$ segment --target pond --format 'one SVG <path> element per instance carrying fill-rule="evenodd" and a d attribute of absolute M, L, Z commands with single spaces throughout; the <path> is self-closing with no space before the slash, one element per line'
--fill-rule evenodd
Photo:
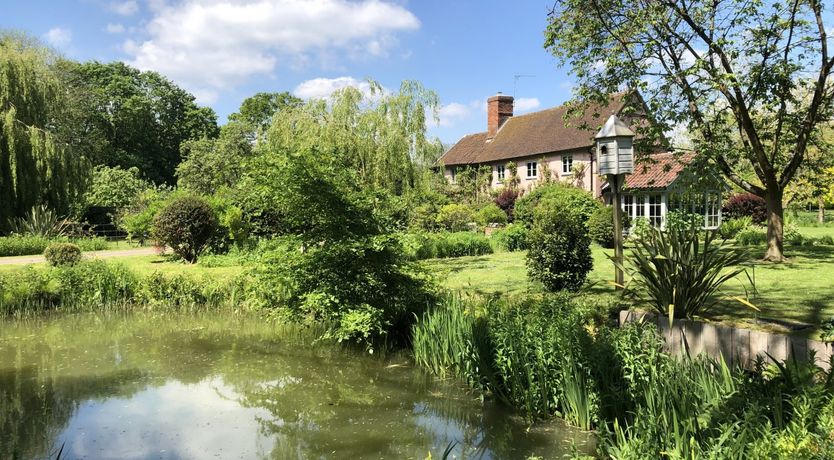
<path fill-rule="evenodd" d="M 453 447 L 451 458 L 561 458 L 574 447 L 586 452 L 593 449 L 591 436 L 567 427 L 557 421 L 533 425 L 479 398 L 453 381 L 439 381 L 414 368 L 406 354 L 393 354 L 383 357 L 312 342 L 304 332 L 274 324 L 251 315 L 213 314 L 186 315 L 138 313 L 129 315 L 73 315 L 0 322 L 0 458 L 55 458 L 60 450 L 62 459 L 151 458 L 340 458 L 361 459 L 441 457 L 449 445 Z"/>

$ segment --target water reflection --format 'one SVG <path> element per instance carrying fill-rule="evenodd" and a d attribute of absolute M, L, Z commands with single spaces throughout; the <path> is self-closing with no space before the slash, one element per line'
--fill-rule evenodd
<path fill-rule="evenodd" d="M 27 322 L 0 323 L 0 458 L 47 458 L 63 445 L 66 458 L 425 458 L 431 452 L 436 459 L 451 441 L 455 443 L 456 458 L 525 458 L 530 455 L 559 459 L 575 442 L 582 446 L 588 437 L 553 423 L 532 428 L 498 408 L 482 405 L 474 396 L 452 382 L 440 383 L 413 369 L 403 355 L 381 359 L 324 346 L 313 346 L 304 337 L 251 318 L 138 316 L 109 318 L 78 316 Z"/>

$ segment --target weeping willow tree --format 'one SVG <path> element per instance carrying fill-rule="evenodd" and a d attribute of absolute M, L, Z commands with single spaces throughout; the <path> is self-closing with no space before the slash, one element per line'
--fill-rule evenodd
<path fill-rule="evenodd" d="M 396 195 L 401 195 L 425 185 L 425 176 L 442 152 L 442 146 L 438 140 L 429 139 L 426 135 L 427 117 L 437 115 L 438 96 L 415 81 L 404 81 L 397 93 L 388 93 L 376 82 L 368 81 L 368 90 L 363 92 L 356 88 L 349 87 L 336 92 L 327 100 L 313 100 L 299 107 L 287 109 L 274 120 L 262 150 L 270 152 L 320 151 L 320 161 L 353 171 L 360 186 L 380 188 Z"/>
<path fill-rule="evenodd" d="M 82 192 L 89 170 L 84 157 L 71 150 L 52 133 L 60 122 L 66 92 L 50 66 L 57 60 L 50 51 L 25 37 L 3 32 L 0 36 L 0 232 L 7 230 L 10 219 L 24 215 L 34 206 L 43 204 L 60 213 L 66 213 Z"/>

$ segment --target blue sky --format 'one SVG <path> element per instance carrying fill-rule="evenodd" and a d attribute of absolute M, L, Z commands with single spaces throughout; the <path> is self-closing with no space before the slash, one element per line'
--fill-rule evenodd
<path fill-rule="evenodd" d="M 440 125 L 430 131 L 449 144 L 465 134 L 486 130 L 485 99 L 499 91 L 512 95 L 515 75 L 534 75 L 518 79 L 515 89 L 517 113 L 555 106 L 570 98 L 571 78 L 541 46 L 550 1 L 531 0 L 512 2 L 501 1 L 263 0 L 4 0 L 0 28 L 20 29 L 49 43 L 70 58 L 79 60 L 124 61 L 145 70 L 157 70 L 196 95 L 200 103 L 215 108 L 223 123 L 229 113 L 234 112 L 244 98 L 259 91 L 291 91 L 302 97 L 320 97 L 345 84 L 360 85 L 365 78 L 373 78 L 392 90 L 404 79 L 418 80 L 439 94 L 442 105 Z"/>

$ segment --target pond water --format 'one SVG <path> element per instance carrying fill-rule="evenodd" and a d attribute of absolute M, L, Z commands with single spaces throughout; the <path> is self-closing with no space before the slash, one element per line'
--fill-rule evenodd
<path fill-rule="evenodd" d="M 415 368 L 404 353 L 381 357 L 313 343 L 301 332 L 278 326 L 255 317 L 230 314 L 176 316 L 144 313 L 112 316 L 80 315 L 0 322 L 0 458 L 55 458 L 62 449 L 61 459 L 154 458 L 338 458 L 361 459 L 441 457 L 447 446 L 453 445 L 452 458 L 561 458 L 575 446 L 581 451 L 592 451 L 591 437 L 555 421 L 531 426 L 496 405 L 486 404 L 455 382 L 440 382 Z"/>

